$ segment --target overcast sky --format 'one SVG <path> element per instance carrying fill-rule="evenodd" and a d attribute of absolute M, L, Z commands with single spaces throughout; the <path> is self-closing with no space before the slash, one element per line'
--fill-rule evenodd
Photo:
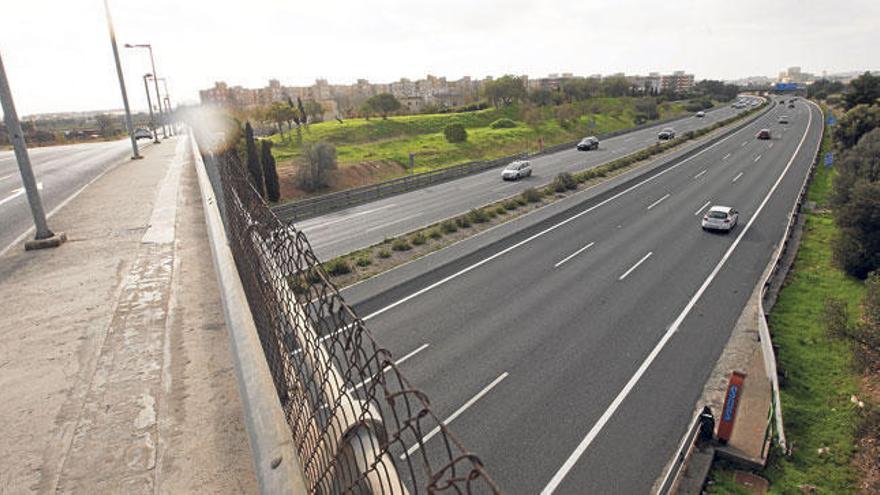
<path fill-rule="evenodd" d="M 403 77 L 420 78 L 429 73 L 448 77 L 523 74 L 539 77 L 555 71 L 588 74 L 667 72 L 682 69 L 702 78 L 730 79 L 754 75 L 775 76 L 783 68 L 795 65 L 816 73 L 880 68 L 880 0 L 648 0 L 441 0 L 316 0 L 110 0 L 130 97 L 134 109 L 146 109 L 142 75 L 149 71 L 147 52 L 123 49 L 123 43 L 153 43 L 160 77 L 167 77 L 172 97 L 176 102 L 196 102 L 199 90 L 221 80 L 250 87 L 263 87 L 271 77 L 287 85 L 308 85 L 321 76 L 333 83 L 348 83 L 362 77 L 374 82 L 389 82 Z M 0 0 L 0 50 L 20 113 L 122 108 L 101 0 Z"/>

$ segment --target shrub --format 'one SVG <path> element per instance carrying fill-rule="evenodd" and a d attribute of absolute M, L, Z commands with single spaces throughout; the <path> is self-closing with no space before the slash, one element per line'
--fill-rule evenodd
<path fill-rule="evenodd" d="M 363 255 L 361 256 L 360 256 L 356 259 L 355 264 L 359 267 L 364 267 L 368 266 L 372 264 L 372 260 L 370 259 L 368 255 Z"/>
<path fill-rule="evenodd" d="M 520 195 L 513 199 L 517 204 L 519 206 L 523 206 L 527 204 L 529 202 L 522 196 L 524 195 Z"/>
<path fill-rule="evenodd" d="M 331 172 L 337 169 L 337 154 L 335 146 L 329 143 L 320 142 L 315 144 L 309 145 L 304 148 L 305 163 L 300 166 L 297 173 L 296 181 L 299 187 L 304 190 L 309 192 L 318 190 L 327 186 Z"/>
<path fill-rule="evenodd" d="M 392 241 L 392 250 L 397 251 L 409 251 L 412 247 L 406 239 L 399 238 Z"/>
<path fill-rule="evenodd" d="M 503 206 L 506 210 L 513 210 L 517 209 L 519 205 L 516 201 L 512 199 L 507 199 L 509 200 L 504 201 Z"/>
<path fill-rule="evenodd" d="M 444 129 L 444 135 L 447 141 L 451 143 L 459 143 L 467 141 L 467 132 L 464 126 L 460 123 L 451 123 L 446 125 Z"/>
<path fill-rule="evenodd" d="M 383 250 L 379 250 L 377 254 L 379 258 L 384 258 L 382 259 L 388 258 L 391 256 L 391 252 L 390 252 L 386 249 L 381 249 Z"/>
<path fill-rule="evenodd" d="M 522 192 L 520 196 L 525 202 L 530 203 L 535 203 L 541 201 L 541 193 L 537 189 L 533 188 L 528 188 Z"/>
<path fill-rule="evenodd" d="M 412 244 L 417 246 L 422 245 L 426 243 L 427 239 L 423 232 L 419 231 L 411 237 L 410 241 Z"/>
<path fill-rule="evenodd" d="M 507 210 L 504 205 L 499 205 L 494 210 L 496 215 L 505 215 L 507 214 Z"/>
<path fill-rule="evenodd" d="M 464 216 L 457 217 L 455 220 L 456 225 L 461 228 L 467 228 L 471 227 L 471 222 L 468 215 L 462 215 Z"/>
<path fill-rule="evenodd" d="M 494 129 L 513 128 L 517 127 L 516 122 L 511 119 L 507 118 L 501 118 L 496 120 L 490 124 L 490 128 Z"/>
<path fill-rule="evenodd" d="M 552 184 L 553 190 L 556 192 L 560 193 L 564 192 L 568 190 L 572 190 L 577 188 L 577 182 L 570 173 L 564 172 L 557 175 Z"/>
<path fill-rule="evenodd" d="M 458 231 L 458 227 L 454 221 L 448 220 L 442 223 L 440 227 L 445 234 L 454 233 Z"/>
<path fill-rule="evenodd" d="M 343 259 L 337 258 L 324 263 L 324 268 L 329 275 L 334 276 L 338 276 L 347 274 L 351 272 L 351 267 L 347 261 Z"/>
<path fill-rule="evenodd" d="M 471 222 L 476 223 L 483 223 L 488 222 L 489 218 L 485 211 L 478 209 L 472 209 L 468 214 L 468 218 Z"/>
<path fill-rule="evenodd" d="M 481 211 L 489 218 L 491 219 L 496 218 L 497 214 L 494 208 L 489 207 Z"/>
<path fill-rule="evenodd" d="M 443 233 L 440 228 L 435 228 L 431 230 L 430 229 L 428 236 L 433 239 L 438 239 L 442 237 Z"/>

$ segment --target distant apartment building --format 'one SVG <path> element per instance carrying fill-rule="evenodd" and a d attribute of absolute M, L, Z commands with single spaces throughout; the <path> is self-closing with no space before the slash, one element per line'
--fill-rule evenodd
<path fill-rule="evenodd" d="M 662 75 L 660 81 L 660 90 L 676 93 L 688 93 L 694 88 L 695 79 L 693 74 L 688 74 L 683 71 L 676 71 L 669 75 Z"/>
<path fill-rule="evenodd" d="M 804 84 L 813 82 L 816 78 L 813 74 L 801 71 L 801 67 L 794 66 L 788 68 L 785 70 L 780 72 L 778 78 L 777 82 L 788 83 L 797 83 Z"/>

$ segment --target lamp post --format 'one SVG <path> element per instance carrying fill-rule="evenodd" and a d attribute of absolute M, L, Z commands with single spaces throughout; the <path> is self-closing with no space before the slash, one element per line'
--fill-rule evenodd
<path fill-rule="evenodd" d="M 125 48 L 146 48 L 149 52 L 152 70 L 152 74 L 154 79 L 156 95 L 158 100 L 160 120 L 161 120 L 163 115 L 158 83 L 158 76 L 156 71 L 154 58 L 151 44 L 130 44 L 126 43 Z M 163 139 L 168 137 L 167 136 L 164 123 L 163 121 L 162 129 Z"/>
<path fill-rule="evenodd" d="M 155 145 L 160 143 L 158 136 L 158 133 L 154 121 L 154 117 L 149 89 L 148 80 L 152 75 L 148 73 L 143 76 L 146 96 L 148 104 L 150 120 L 150 126 L 153 133 L 154 141 Z"/>
<path fill-rule="evenodd" d="M 126 123 L 130 138 L 132 147 L 132 159 L 138 159 L 142 158 L 139 153 L 134 131 L 126 89 L 116 41 L 115 33 L 109 8 L 108 0 L 104 0 L 106 18 L 118 77 L 126 116 Z"/>
<path fill-rule="evenodd" d="M 173 122 L 171 122 L 172 114 L 169 90 L 168 92 L 167 79 L 163 77 L 157 79 L 162 82 L 165 93 L 164 94 L 164 98 L 160 99 L 160 106 L 164 101 L 164 109 L 166 117 L 166 121 L 168 124 L 169 132 L 171 136 L 176 135 L 175 126 Z"/>

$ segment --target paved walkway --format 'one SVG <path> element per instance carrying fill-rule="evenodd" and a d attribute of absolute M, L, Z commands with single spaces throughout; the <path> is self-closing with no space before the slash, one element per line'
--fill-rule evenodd
<path fill-rule="evenodd" d="M 143 161 L 126 161 L 93 184 L 49 221 L 53 229 L 66 232 L 70 241 L 58 249 L 30 252 L 15 248 L 0 259 L 0 301 L 4 301 L 0 325 L 0 467 L 0 493 L 47 492 L 113 493 L 250 492 L 256 490 L 250 455 L 204 223 L 197 182 L 184 137 L 152 147 Z"/>

